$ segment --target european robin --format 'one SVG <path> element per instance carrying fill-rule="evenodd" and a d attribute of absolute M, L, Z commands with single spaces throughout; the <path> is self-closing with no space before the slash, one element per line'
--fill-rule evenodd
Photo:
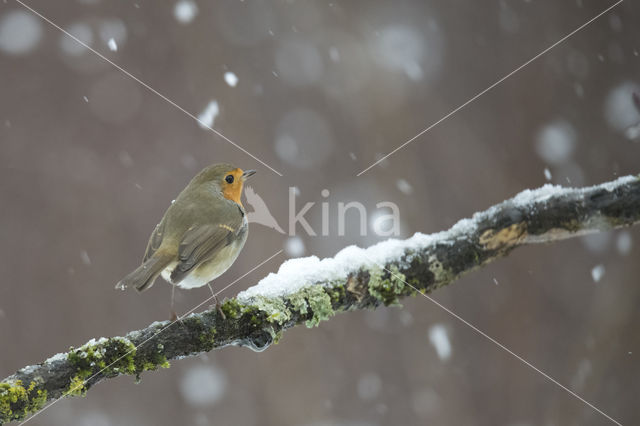
<path fill-rule="evenodd" d="M 187 289 L 204 286 L 225 272 L 235 261 L 244 245 L 248 234 L 248 223 L 241 199 L 244 181 L 254 174 L 254 170 L 243 170 L 232 165 L 223 163 L 209 166 L 196 175 L 169 207 L 150 237 L 142 263 L 138 268 L 125 277 L 115 286 L 119 290 L 132 286 L 139 292 L 145 291 L 152 286 L 159 275 L 174 286 Z"/>

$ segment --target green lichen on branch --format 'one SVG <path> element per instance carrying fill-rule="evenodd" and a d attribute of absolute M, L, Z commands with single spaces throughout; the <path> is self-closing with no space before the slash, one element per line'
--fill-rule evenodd
<path fill-rule="evenodd" d="M 386 306 L 401 306 L 399 302 L 398 297 L 406 292 L 409 293 L 414 290 L 406 285 L 406 276 L 400 271 L 396 265 L 391 265 L 388 270 L 377 267 L 370 268 L 370 276 L 368 286 L 369 293 Z"/>
<path fill-rule="evenodd" d="M 308 328 L 316 326 L 322 321 L 329 319 L 335 312 L 332 306 L 332 295 L 336 295 L 336 291 L 333 287 L 316 285 L 310 285 L 284 297 L 273 297 L 257 296 L 248 303 L 241 303 L 235 298 L 227 300 L 221 305 L 221 309 L 227 318 L 237 319 L 250 314 L 252 324 L 257 325 L 265 322 L 279 329 L 292 321 L 296 323 L 304 322 Z M 258 322 L 258 318 L 263 319 Z"/>
<path fill-rule="evenodd" d="M 241 316 L 251 311 L 253 321 L 257 314 L 261 314 L 265 321 L 278 329 L 292 322 L 296 324 L 304 322 L 307 327 L 313 327 L 328 319 L 335 314 L 332 304 L 332 294 L 336 294 L 332 286 L 310 285 L 284 297 L 272 297 L 258 296 L 254 298 L 247 304 L 241 304 L 235 299 L 228 300 L 222 305 L 223 313 L 225 305 L 232 304 L 237 307 L 237 313 Z"/>
<path fill-rule="evenodd" d="M 32 413 L 37 411 L 44 406 L 47 400 L 47 391 L 38 388 L 37 383 L 32 381 L 26 389 L 21 380 L 17 380 L 13 383 L 6 382 L 0 383 L 0 421 L 19 420 Z"/>
<path fill-rule="evenodd" d="M 162 352 L 163 346 L 158 347 L 157 351 L 148 352 L 144 357 L 137 356 L 137 346 L 128 339 L 119 336 L 107 339 L 101 339 L 97 341 L 92 341 L 76 349 L 71 348 L 67 355 L 68 362 L 75 370 L 76 374 L 72 377 L 71 382 L 66 394 L 71 395 L 83 394 L 86 389 L 86 380 L 96 375 L 104 377 L 114 377 L 120 375 L 134 375 L 138 377 L 143 372 L 171 366 Z"/>
<path fill-rule="evenodd" d="M 635 176 L 584 189 L 564 189 L 550 196 L 543 191 L 539 200 L 526 194 L 515 197 L 459 223 L 448 231 L 430 236 L 419 236 L 420 246 L 410 239 L 402 242 L 402 250 L 381 262 L 368 260 L 364 252 L 360 266 L 323 280 L 304 280 L 302 285 L 278 295 L 261 292 L 254 297 L 226 300 L 220 308 L 190 315 L 175 322 L 156 322 L 144 329 L 130 332 L 126 336 L 93 340 L 77 349 L 73 348 L 42 363 L 24 368 L 0 382 L 0 423 L 26 418 L 49 402 L 65 396 L 83 396 L 91 387 L 102 380 L 121 375 L 130 375 L 139 379 L 142 372 L 169 367 L 169 361 L 232 345 L 243 346 L 260 351 L 279 341 L 285 330 L 298 325 L 314 327 L 339 312 L 393 305 L 398 305 L 400 298 L 420 292 L 430 292 L 490 262 L 507 255 L 516 247 L 528 244 L 551 242 L 589 232 L 633 225 L 640 222 L 640 180 Z"/>
<path fill-rule="evenodd" d="M 70 379 L 69 388 L 62 394 L 65 396 L 85 396 L 87 389 L 85 384 L 85 380 L 90 376 L 85 376 L 81 374 L 77 374 Z"/>
<path fill-rule="evenodd" d="M 293 312 L 301 318 L 307 318 L 304 322 L 306 326 L 310 328 L 316 326 L 322 321 L 327 320 L 336 313 L 333 308 L 331 294 L 334 288 L 328 286 L 310 285 L 290 295 L 286 296 L 286 305 L 290 308 L 290 312 Z"/>
<path fill-rule="evenodd" d="M 65 396 L 84 396 L 89 388 L 100 380 L 121 375 L 133 375 L 137 377 L 143 372 L 169 367 L 169 363 L 161 348 L 155 353 L 146 353 L 144 357 L 138 356 L 136 345 L 126 338 L 120 337 L 105 339 L 93 340 L 78 348 L 72 348 L 57 360 L 48 361 L 37 366 L 33 366 L 20 370 L 15 376 L 20 377 L 24 376 L 33 378 L 28 387 L 23 386 L 24 380 L 20 379 L 6 380 L 0 384 L 0 423 L 10 420 L 19 420 L 38 410 L 47 402 L 50 391 L 47 387 L 47 378 L 57 366 L 63 365 L 67 378 L 66 383 L 62 383 L 52 392 L 56 397 Z"/>
<path fill-rule="evenodd" d="M 234 319 L 238 317 L 241 312 L 242 306 L 234 299 L 228 299 L 221 305 L 221 309 L 225 316 Z"/>
<path fill-rule="evenodd" d="M 80 378 L 85 379 L 98 372 L 108 377 L 120 374 L 134 374 L 136 370 L 135 358 L 136 348 L 134 344 L 127 339 L 117 337 L 109 339 L 102 339 L 96 342 L 90 342 L 76 349 L 71 348 L 68 354 L 67 358 L 70 364 L 76 368 L 77 374 Z"/>
<path fill-rule="evenodd" d="M 274 298 L 259 296 L 257 296 L 251 305 L 247 306 L 248 309 L 255 309 L 265 314 L 267 322 L 281 326 L 291 319 L 292 313 L 287 304 L 282 298 Z"/>
<path fill-rule="evenodd" d="M 318 325 L 321 321 L 325 321 L 335 314 L 332 306 L 331 297 L 328 293 L 327 289 L 316 285 L 303 289 L 304 295 L 308 308 L 305 313 L 312 312 L 312 317 L 305 321 L 305 325 L 308 327 L 313 327 Z"/>

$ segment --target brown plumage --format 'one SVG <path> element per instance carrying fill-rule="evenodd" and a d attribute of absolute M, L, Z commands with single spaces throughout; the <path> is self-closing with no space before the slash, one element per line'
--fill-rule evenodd
<path fill-rule="evenodd" d="M 256 172 L 252 170 L 244 171 L 230 164 L 216 164 L 206 168 L 196 175 L 170 206 L 152 233 L 141 265 L 117 284 L 115 288 L 124 289 L 130 286 L 141 292 L 151 287 L 159 275 L 170 283 L 183 288 L 193 288 L 203 286 L 226 271 L 236 259 L 246 240 L 248 232 L 248 224 L 243 206 L 240 200 L 244 181 Z"/>

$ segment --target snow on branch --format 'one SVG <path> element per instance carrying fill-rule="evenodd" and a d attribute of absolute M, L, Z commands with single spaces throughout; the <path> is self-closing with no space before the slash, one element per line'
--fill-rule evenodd
<path fill-rule="evenodd" d="M 418 233 L 406 240 L 388 240 L 366 249 L 351 246 L 342 250 L 335 257 L 320 260 L 315 256 L 285 261 L 276 274 L 270 274 L 253 287 L 224 302 L 221 308 L 224 316 L 214 309 L 190 315 L 177 322 L 156 322 L 144 329 L 133 331 L 122 337 L 93 339 L 81 347 L 54 356 L 42 363 L 25 367 L 0 382 L 0 423 L 23 419 L 63 396 L 81 395 L 101 380 L 122 375 L 139 376 L 145 371 L 169 367 L 169 361 L 232 345 L 245 346 L 260 352 L 278 340 L 286 329 L 303 324 L 310 328 L 339 312 L 397 304 L 400 298 L 419 292 L 429 292 L 454 281 L 462 275 L 505 255 L 518 246 L 536 243 L 545 243 L 600 231 L 632 225 L 640 222 L 640 177 L 628 176 L 606 183 L 582 189 L 546 185 L 538 189 L 524 191 L 513 198 L 460 221 L 447 231 L 428 235 Z"/>

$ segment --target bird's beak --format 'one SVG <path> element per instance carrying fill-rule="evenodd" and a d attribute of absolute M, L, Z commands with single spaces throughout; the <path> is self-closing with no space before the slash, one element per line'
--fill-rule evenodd
<path fill-rule="evenodd" d="M 242 175 L 244 181 L 245 180 L 247 179 L 256 173 L 256 170 L 245 170 Z"/>

